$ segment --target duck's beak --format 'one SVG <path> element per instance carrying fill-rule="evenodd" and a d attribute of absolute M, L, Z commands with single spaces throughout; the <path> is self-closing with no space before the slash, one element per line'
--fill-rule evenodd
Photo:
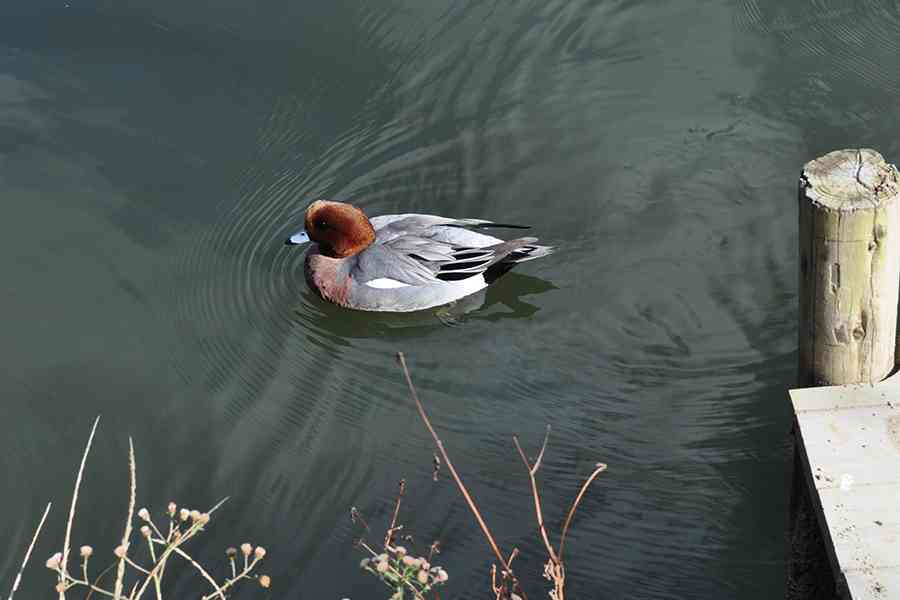
<path fill-rule="evenodd" d="M 307 243 L 311 240 L 305 230 L 302 230 L 290 236 L 285 242 L 285 244 L 290 245 L 299 245 Z"/>

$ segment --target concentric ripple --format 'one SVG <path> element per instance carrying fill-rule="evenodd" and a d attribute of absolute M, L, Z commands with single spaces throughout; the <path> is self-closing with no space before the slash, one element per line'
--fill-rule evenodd
<path fill-rule="evenodd" d="M 585 468 L 599 460 L 613 464 L 608 482 L 584 506 L 582 544 L 584 597 L 602 587 L 625 594 L 639 581 L 643 598 L 665 598 L 685 580 L 696 597 L 716 597 L 740 580 L 759 580 L 751 566 L 722 568 L 720 555 L 734 553 L 748 534 L 776 562 L 775 524 L 764 532 L 740 518 L 747 508 L 772 500 L 751 475 L 754 459 L 776 472 L 784 465 L 780 406 L 760 402 L 788 378 L 792 340 L 791 210 L 777 190 L 793 185 L 783 166 L 797 161 L 797 123 L 756 109 L 763 94 L 753 70 L 729 61 L 732 37 L 712 35 L 708 21 L 764 36 L 770 45 L 793 45 L 799 62 L 823 57 L 829 27 L 836 27 L 849 6 L 824 7 L 822 19 L 800 22 L 800 15 L 761 0 L 744 0 L 735 15 L 722 3 L 674 4 L 553 0 L 540 2 L 452 3 L 434 15 L 419 2 L 384 16 L 366 14 L 339 38 L 360 46 L 336 68 L 323 58 L 312 65 L 293 55 L 260 116 L 255 141 L 240 169 L 229 175 L 234 191 L 184 246 L 178 261 L 174 317 L 185 344 L 178 372 L 220 425 L 222 454 L 217 480 L 226 482 L 251 465 L 250 484 L 272 514 L 303 510 L 317 522 L 297 543 L 311 571 L 346 553 L 345 506 L 368 501 L 394 477 L 428 475 L 431 444 L 410 410 L 391 355 L 405 349 L 440 429 L 510 543 L 528 544 L 510 464 L 509 434 L 538 441 L 547 422 L 555 426 L 553 453 L 547 456 L 548 510 L 559 514 Z M 494 217 L 535 225 L 538 235 L 562 246 L 559 255 L 509 275 L 475 302 L 468 315 L 360 315 L 320 302 L 307 288 L 301 274 L 302 249 L 284 246 L 282 240 L 299 226 L 308 201 L 323 197 L 352 201 L 371 214 L 411 211 Z M 437 509 L 417 516 L 423 531 L 441 533 L 457 549 L 474 542 L 452 497 L 429 487 L 420 494 Z M 482 564 L 455 554 L 462 581 L 475 580 Z M 863 78 L 890 91 L 891 74 L 861 70 Z M 847 31 L 840 40 L 848 48 L 870 39 L 865 32 Z M 771 570 L 758 586 L 764 592 L 783 580 Z M 332 530 L 345 538 L 322 540 Z"/>

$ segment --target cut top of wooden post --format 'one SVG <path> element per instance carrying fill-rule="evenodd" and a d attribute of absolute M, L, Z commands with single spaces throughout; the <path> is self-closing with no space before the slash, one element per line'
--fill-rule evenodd
<path fill-rule="evenodd" d="M 897 310 L 900 281 L 900 173 L 875 150 L 853 149 L 832 152 L 806 164 L 800 180 L 799 201 L 800 229 L 800 385 L 837 385 L 879 381 L 888 375 L 895 363 Z"/>
<path fill-rule="evenodd" d="M 825 208 L 841 211 L 850 211 L 877 208 L 882 202 L 894 198 L 900 190 L 900 180 L 896 167 L 887 163 L 879 152 L 871 149 L 837 150 L 807 163 L 803 171 L 801 184 L 807 198 L 813 202 Z"/>

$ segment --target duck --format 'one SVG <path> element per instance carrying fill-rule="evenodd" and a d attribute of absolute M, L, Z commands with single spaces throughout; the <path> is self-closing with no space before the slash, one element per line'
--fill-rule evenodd
<path fill-rule="evenodd" d="M 506 241 L 481 232 L 490 229 L 526 229 L 530 227 L 470 218 L 455 218 L 413 213 L 382 215 L 368 218 L 363 210 L 349 203 L 317 199 L 305 210 L 304 229 L 290 236 L 284 243 L 294 246 L 310 244 L 304 257 L 304 276 L 309 287 L 324 300 L 352 310 L 396 313 L 419 311 L 450 304 L 486 288 L 517 264 L 550 255 L 556 249 L 552 246 L 538 245 L 536 237 L 522 237 Z"/>

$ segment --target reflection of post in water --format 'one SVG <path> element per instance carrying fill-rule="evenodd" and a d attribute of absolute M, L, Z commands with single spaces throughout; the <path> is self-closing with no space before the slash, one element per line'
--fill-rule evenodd
<path fill-rule="evenodd" d="M 799 385 L 821 387 L 791 390 L 794 413 L 794 473 L 791 497 L 791 549 L 787 598 L 794 599 L 868 597 L 872 590 L 884 589 L 879 568 L 895 565 L 896 544 L 885 544 L 886 530 L 900 526 L 900 513 L 895 504 L 896 474 L 900 469 L 900 442 L 891 447 L 884 441 L 900 414 L 891 401 L 898 397 L 900 378 L 884 379 L 895 369 L 897 311 L 900 282 L 900 173 L 875 150 L 834 151 L 805 165 L 799 187 L 800 264 Z"/>

